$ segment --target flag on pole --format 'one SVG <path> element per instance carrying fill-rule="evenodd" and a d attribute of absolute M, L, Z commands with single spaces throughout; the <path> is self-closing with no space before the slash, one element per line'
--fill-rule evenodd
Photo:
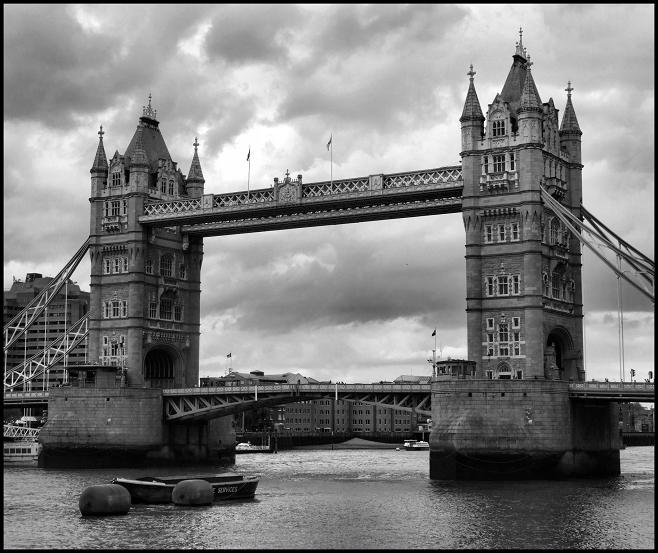
<path fill-rule="evenodd" d="M 332 135 L 330 135 L 330 138 L 327 144 L 327 150 L 329 150 L 332 143 Z"/>
<path fill-rule="evenodd" d="M 250 147 L 248 153 L 246 160 L 249 161 L 250 159 Z"/>
<path fill-rule="evenodd" d="M 225 357 L 230 358 L 232 357 L 232 353 L 228 353 L 230 354 L 226 354 L 228 355 Z"/>
<path fill-rule="evenodd" d="M 436 330 L 435 328 L 432 334 L 432 336 L 436 336 Z"/>

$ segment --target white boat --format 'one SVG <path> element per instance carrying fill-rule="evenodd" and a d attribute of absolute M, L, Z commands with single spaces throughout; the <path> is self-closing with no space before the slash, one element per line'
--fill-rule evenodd
<path fill-rule="evenodd" d="M 250 442 L 241 442 L 236 445 L 235 450 L 236 453 L 246 453 L 267 452 L 271 452 L 270 445 L 255 445 Z"/>
<path fill-rule="evenodd" d="M 3 444 L 3 458 L 4 464 L 37 464 L 39 452 L 41 445 L 35 440 L 18 440 L 16 441 L 5 441 Z"/>
<path fill-rule="evenodd" d="M 427 441 L 421 440 L 420 441 L 412 439 L 406 440 L 403 445 L 406 450 L 429 450 L 429 444 Z"/>

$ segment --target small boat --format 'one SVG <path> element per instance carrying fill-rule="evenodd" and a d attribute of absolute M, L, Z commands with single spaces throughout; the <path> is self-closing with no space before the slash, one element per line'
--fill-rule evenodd
<path fill-rule="evenodd" d="M 260 478 L 254 475 L 245 475 L 238 473 L 221 473 L 208 475 L 188 475 L 153 477 L 147 476 L 136 479 L 114 478 L 111 483 L 121 485 L 130 491 L 132 503 L 170 503 L 172 499 L 172 493 L 176 484 L 184 480 L 198 479 L 207 481 L 213 486 L 213 501 L 220 501 L 234 499 L 250 499 L 254 497 Z"/>
<path fill-rule="evenodd" d="M 236 445 L 235 450 L 236 453 L 255 453 L 259 452 L 264 453 L 268 453 L 272 451 L 269 445 L 255 445 L 250 442 L 241 442 Z"/>
<path fill-rule="evenodd" d="M 38 461 L 38 457 L 40 449 L 40 444 L 35 440 L 18 440 L 16 441 L 5 441 L 3 444 L 3 458 L 4 464 L 36 464 Z"/>
<path fill-rule="evenodd" d="M 429 444 L 427 441 L 419 440 L 421 441 L 410 439 L 405 441 L 403 445 L 406 450 L 429 450 Z"/>

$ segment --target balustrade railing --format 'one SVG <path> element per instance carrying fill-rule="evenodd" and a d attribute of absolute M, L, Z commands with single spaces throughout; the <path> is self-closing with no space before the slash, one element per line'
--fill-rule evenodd
<path fill-rule="evenodd" d="M 379 194 L 390 191 L 413 188 L 447 188 L 458 186 L 462 177 L 460 165 L 434 169 L 347 179 L 309 183 L 293 182 L 301 187 L 301 200 L 343 197 L 351 195 L 361 195 Z M 210 202 L 210 194 L 201 198 L 167 201 L 151 201 L 144 206 L 144 216 L 188 213 L 209 208 L 220 209 L 271 204 L 276 204 L 274 187 L 268 188 L 213 195 Z"/>

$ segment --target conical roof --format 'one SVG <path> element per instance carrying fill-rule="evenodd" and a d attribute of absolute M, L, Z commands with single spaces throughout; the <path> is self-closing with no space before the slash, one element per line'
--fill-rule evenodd
<path fill-rule="evenodd" d="M 569 81 L 567 89 L 565 89 L 568 93 L 567 102 L 564 113 L 560 128 L 560 132 L 577 132 L 583 134 L 579 126 L 575 112 L 572 104 L 571 97 L 571 92 L 572 90 L 570 81 Z"/>
<path fill-rule="evenodd" d="M 124 154 L 126 162 L 126 166 L 129 167 L 133 159 L 138 140 L 141 141 L 141 146 L 148 162 L 151 172 L 157 171 L 159 159 L 166 159 L 171 161 L 171 157 L 158 127 L 159 123 L 156 119 L 157 111 L 151 108 L 151 96 L 149 93 L 149 105 L 143 107 L 143 114 L 140 118 L 136 131 Z"/>
<path fill-rule="evenodd" d="M 106 171 L 108 168 L 108 164 L 104 148 L 103 141 L 103 136 L 104 132 L 101 125 L 98 133 L 99 135 L 99 142 L 96 153 L 94 161 L 92 166 L 91 171 L 99 170 L 102 171 Z"/>
<path fill-rule="evenodd" d="M 199 144 L 197 139 L 195 136 L 195 143 L 193 144 L 195 149 L 190 169 L 188 174 L 187 181 L 190 182 L 205 182 L 201 168 L 197 150 Z"/>
<path fill-rule="evenodd" d="M 485 118 L 482 112 L 478 97 L 474 85 L 474 76 L 476 72 L 473 71 L 473 67 L 471 64 L 469 73 L 467 73 L 470 77 L 469 89 L 468 90 L 460 122 L 475 120 L 484 121 Z"/>
<path fill-rule="evenodd" d="M 530 110 L 542 112 L 542 103 L 530 69 L 532 62 L 527 61 L 526 66 L 526 75 L 519 103 L 519 111 L 526 111 Z"/>

